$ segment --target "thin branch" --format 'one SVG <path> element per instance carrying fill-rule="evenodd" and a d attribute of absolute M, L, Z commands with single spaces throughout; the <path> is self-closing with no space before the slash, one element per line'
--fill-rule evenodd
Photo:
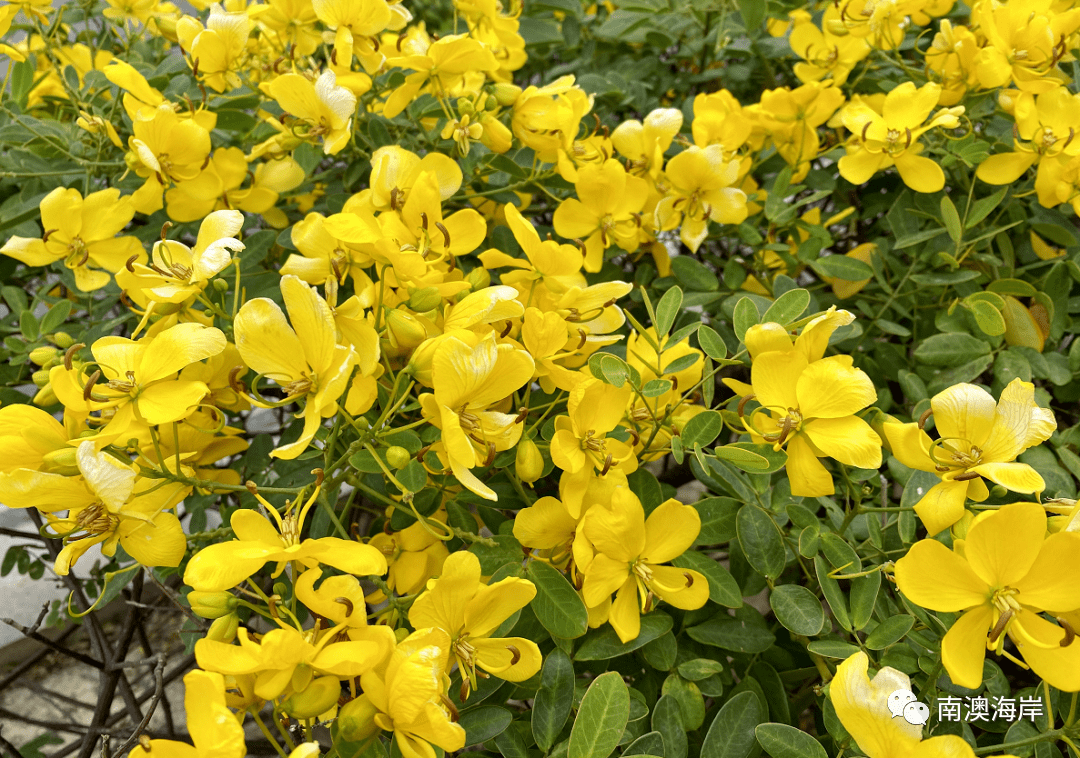
<path fill-rule="evenodd" d="M 164 669 L 167 656 L 159 652 L 156 656 L 156 664 L 154 669 L 155 685 L 154 693 L 151 701 L 142 720 L 136 727 L 131 736 L 114 751 L 114 755 L 124 755 L 136 742 L 143 731 L 147 726 L 162 696 L 164 688 Z M 131 662 L 131 665 L 143 665 L 147 661 Z"/>
<path fill-rule="evenodd" d="M 27 637 L 44 645 L 61 654 L 83 663 L 91 666 L 100 671 L 105 671 L 105 664 L 89 656 L 67 648 L 57 643 L 45 636 L 9 618 L 0 618 L 2 622 L 14 628 Z"/>

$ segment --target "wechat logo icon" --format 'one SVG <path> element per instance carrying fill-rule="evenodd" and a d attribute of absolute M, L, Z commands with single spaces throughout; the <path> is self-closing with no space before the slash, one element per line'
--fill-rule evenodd
<path fill-rule="evenodd" d="M 915 694 L 909 690 L 901 689 L 893 692 L 888 699 L 888 708 L 894 718 L 901 717 L 910 724 L 920 726 L 928 721 L 930 713 L 929 707 L 925 704 L 917 701 Z"/>

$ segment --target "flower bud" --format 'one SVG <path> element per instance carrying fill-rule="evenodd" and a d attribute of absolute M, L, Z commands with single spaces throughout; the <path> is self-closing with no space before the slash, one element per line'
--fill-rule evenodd
<path fill-rule="evenodd" d="M 392 347 L 398 350 L 408 351 L 416 347 L 427 338 L 426 329 L 415 316 L 399 309 L 392 309 L 387 312 L 386 318 L 389 340 Z"/>
<path fill-rule="evenodd" d="M 216 291 L 224 293 L 228 291 L 229 287 L 228 282 L 223 279 L 219 278 L 215 278 L 212 282 L 213 287 Z"/>
<path fill-rule="evenodd" d="M 206 639 L 227 643 L 231 643 L 235 639 L 239 623 L 239 617 L 235 614 L 228 614 L 217 619 L 212 623 L 206 634 Z"/>
<path fill-rule="evenodd" d="M 59 356 L 59 352 L 54 346 L 42 346 L 32 350 L 29 355 L 30 361 L 36 365 L 44 367 Z"/>
<path fill-rule="evenodd" d="M 510 106 L 514 104 L 522 92 L 522 88 L 510 83 L 496 83 L 493 87 L 493 94 L 497 103 L 502 106 Z"/>
<path fill-rule="evenodd" d="M 74 339 L 67 332 L 55 332 L 50 339 L 61 349 L 67 349 L 74 343 Z"/>
<path fill-rule="evenodd" d="M 411 456 L 408 450 L 402 447 L 394 445 L 390 447 L 386 452 L 386 459 L 392 468 L 399 470 L 404 468 L 411 461 Z"/>
<path fill-rule="evenodd" d="M 968 531 L 975 517 L 975 515 L 970 511 L 965 510 L 961 519 L 952 526 L 951 531 L 953 539 L 966 539 Z"/>
<path fill-rule="evenodd" d="M 52 473 L 64 475 L 77 475 L 79 472 L 77 465 L 76 454 L 76 448 L 70 447 L 65 447 L 45 453 L 42 457 L 43 463 L 41 470 L 48 473 Z"/>
<path fill-rule="evenodd" d="M 338 735 L 347 742 L 362 742 L 376 735 L 381 731 L 374 719 L 380 711 L 372 704 L 368 694 L 362 694 L 340 708 L 337 719 Z"/>
<path fill-rule="evenodd" d="M 32 380 L 36 387 L 42 388 L 48 385 L 50 371 L 47 369 L 40 369 L 32 373 Z"/>
<path fill-rule="evenodd" d="M 204 591 L 192 591 L 186 596 L 193 612 L 200 617 L 210 619 L 216 619 L 233 612 L 238 604 L 237 598 L 230 593 L 225 591 L 208 592 Z"/>
<path fill-rule="evenodd" d="M 301 692 L 292 694 L 282 705 L 282 710 L 293 718 L 300 719 L 307 719 L 317 717 L 331 709 L 337 702 L 341 695 L 340 680 L 334 676 L 323 676 L 315 679 Z"/>
<path fill-rule="evenodd" d="M 484 267 L 478 267 L 469 272 L 467 279 L 474 292 L 484 289 L 490 286 L 491 282 L 490 274 Z"/>
<path fill-rule="evenodd" d="M 162 37 L 174 43 L 178 42 L 177 29 L 177 19 L 164 14 L 152 18 L 153 23 Z"/>
<path fill-rule="evenodd" d="M 442 335 L 424 340 L 413 352 L 406 370 L 419 383 L 427 387 L 432 387 L 432 363 L 435 351 L 442 340 Z"/>
<path fill-rule="evenodd" d="M 438 307 L 442 303 L 442 298 L 437 288 L 433 287 L 424 287 L 413 292 L 408 302 L 408 307 L 415 312 L 420 313 L 425 313 Z"/>
<path fill-rule="evenodd" d="M 541 477 L 544 467 L 544 459 L 536 443 L 531 439 L 522 439 L 518 445 L 516 453 L 515 468 L 518 478 L 530 485 Z"/>
<path fill-rule="evenodd" d="M 39 390 L 35 395 L 32 400 L 34 404 L 40 407 L 47 407 L 57 404 L 59 401 L 52 388 L 51 385 L 46 385 Z"/>
<path fill-rule="evenodd" d="M 834 36 L 843 37 L 849 34 L 848 28 L 842 20 L 833 18 L 824 22 L 825 30 L 830 34 Z"/>

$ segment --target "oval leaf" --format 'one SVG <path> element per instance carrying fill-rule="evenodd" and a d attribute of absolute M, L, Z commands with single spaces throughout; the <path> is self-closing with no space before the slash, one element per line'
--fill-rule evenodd
<path fill-rule="evenodd" d="M 818 741 L 808 734 L 787 724 L 773 723 L 758 724 L 754 731 L 758 742 L 767 753 L 774 758 L 829 758 L 824 748 Z"/>
<path fill-rule="evenodd" d="M 747 758 L 753 749 L 755 741 L 755 728 L 766 717 L 756 694 L 751 691 L 744 691 L 735 695 L 720 709 L 709 728 L 701 748 L 701 755 L 710 758 Z"/>
<path fill-rule="evenodd" d="M 798 585 L 782 585 L 775 588 L 768 599 L 778 621 L 792 633 L 804 636 L 813 636 L 820 633 L 825 623 L 825 615 L 823 607 L 817 597 L 805 587 Z"/>
<path fill-rule="evenodd" d="M 532 609 L 540 622 L 549 633 L 556 637 L 571 639 L 584 635 L 588 627 L 588 612 L 580 597 L 563 574 L 547 564 L 537 561 L 531 561 L 526 570 L 528 577 L 536 587 L 536 595 L 531 603 Z"/>
<path fill-rule="evenodd" d="M 616 747 L 629 720 L 630 708 L 630 698 L 629 691 L 620 674 L 613 671 L 598 676 L 589 687 L 583 698 L 570 735 L 567 758 L 607 758 Z"/>

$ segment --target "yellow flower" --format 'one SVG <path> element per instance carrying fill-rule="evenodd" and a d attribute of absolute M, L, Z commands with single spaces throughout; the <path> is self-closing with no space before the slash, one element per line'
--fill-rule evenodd
<path fill-rule="evenodd" d="M 846 145 L 847 154 L 839 160 L 840 174 L 852 184 L 864 184 L 877 172 L 895 165 L 906 185 L 917 192 L 930 193 L 940 191 L 944 185 L 945 178 L 941 167 L 931 159 L 920 155 L 922 144 L 918 142 L 922 134 L 935 127 L 954 128 L 959 124 L 958 116 L 964 112 L 963 106 L 941 109 L 928 123 L 924 123 L 938 103 L 942 87 L 934 82 L 918 88 L 909 80 L 887 93 L 880 115 L 864 101 L 856 100 L 845 106 L 840 115 L 844 125 L 852 134 Z"/>
<path fill-rule="evenodd" d="M 131 751 L 130 758 L 226 758 L 244 758 L 247 754 L 243 725 L 226 705 L 224 678 L 220 674 L 193 669 L 184 676 L 185 708 L 193 746 L 183 742 L 163 739 L 150 739 L 147 748 L 138 743 Z"/>
<path fill-rule="evenodd" d="M 289 156 L 260 162 L 256 167 L 249 187 L 241 189 L 241 185 L 250 175 L 248 162 L 240 148 L 217 148 L 206 168 L 196 178 L 180 182 L 165 194 L 168 215 L 175 221 L 199 221 L 215 210 L 232 209 L 263 214 L 269 223 L 279 228 L 287 226 L 287 220 L 279 210 L 273 207 L 281 193 L 293 189 L 303 183 L 305 176 L 303 168 Z"/>
<path fill-rule="evenodd" d="M 418 522 L 402 530 L 388 534 L 381 532 L 371 537 L 367 543 L 385 555 L 388 565 L 386 584 L 389 589 L 399 595 L 409 595 L 419 592 L 430 578 L 439 574 L 449 553 L 444 542 Z M 376 590 L 367 598 L 374 603 L 382 602 L 386 598 L 382 590 Z M 445 511 L 441 510 L 428 519 L 445 523 Z"/>
<path fill-rule="evenodd" d="M 276 527 L 265 517 L 252 510 L 240 509 L 234 512 L 230 522 L 237 539 L 210 545 L 194 555 L 187 565 L 184 576 L 185 583 L 197 590 L 211 592 L 232 589 L 270 562 L 276 562 L 275 577 L 283 571 L 286 563 L 291 561 L 309 568 L 324 564 L 358 576 L 381 575 L 386 573 L 386 559 L 380 551 L 368 545 L 335 537 L 301 540 L 301 534 L 306 516 L 317 499 L 321 484 L 321 478 L 313 494 L 301 508 L 298 502 L 287 503 L 284 516 L 256 493 L 257 497 L 276 523 Z"/>
<path fill-rule="evenodd" d="M 844 102 L 844 93 L 830 82 L 812 81 L 793 90 L 785 87 L 766 91 L 762 94 L 760 103 L 746 109 L 756 116 L 759 124 L 773 141 L 782 157 L 794 170 L 793 181 L 801 181 L 809 171 L 811 161 L 818 157 L 821 150 L 818 128 L 828 120 Z"/>
<path fill-rule="evenodd" d="M 114 556 L 118 544 L 139 563 L 146 566 L 178 566 L 186 551 L 186 539 L 176 515 L 165 511 L 180 501 L 192 488 L 175 483 L 157 488 L 148 480 L 139 479 L 134 468 L 106 453 L 94 451 L 94 443 L 88 439 L 79 445 L 76 455 L 79 476 L 68 476 L 25 469 L 17 469 L 0 475 L 0 498 L 7 506 L 17 508 L 35 507 L 46 513 L 51 531 L 64 539 L 65 545 L 57 557 L 54 568 L 57 574 L 66 575 L 78 559 L 93 545 L 100 544 L 104 556 Z M 146 485 L 142 492 L 134 492 L 137 482 Z M 64 519 L 53 514 L 66 509 L 68 514 Z"/>
<path fill-rule="evenodd" d="M 393 14 L 389 5 L 385 0 L 312 0 L 311 4 L 319 20 L 330 29 L 335 30 L 333 53 L 335 65 L 344 69 L 350 67 L 353 54 L 359 58 L 366 71 L 373 74 L 380 69 L 385 57 L 380 51 L 376 36 L 391 24 Z"/>
<path fill-rule="evenodd" d="M 291 327 L 279 305 L 267 298 L 258 298 L 248 301 L 240 308 L 234 323 L 236 346 L 245 363 L 260 376 L 268 378 L 280 385 L 288 402 L 304 398 L 304 407 L 300 415 L 304 420 L 303 431 L 297 440 L 273 450 L 270 456 L 291 460 L 305 451 L 323 420 L 338 413 L 337 402 L 347 388 L 347 380 L 358 359 L 354 348 L 337 344 L 337 329 L 330 308 L 314 289 L 294 276 L 283 276 L 280 287 L 292 323 Z"/>
<path fill-rule="evenodd" d="M 8 473 L 17 469 L 28 469 L 59 473 L 74 473 L 75 452 L 68 444 L 69 438 L 77 435 L 76 431 L 69 431 L 50 414 L 31 405 L 21 403 L 0 407 L 0 474 Z M 72 424 L 73 416 L 65 414 L 65 423 Z"/>
<path fill-rule="evenodd" d="M 835 676 L 829 683 L 829 696 L 841 724 L 868 758 L 974 758 L 974 752 L 965 740 L 955 735 L 940 735 L 922 741 L 922 727 L 893 715 L 889 707 L 890 696 L 898 690 L 911 690 L 911 683 L 907 675 L 890 667 L 882 667 L 872 680 L 867 676 L 868 656 L 860 651 L 851 656 L 838 666 Z M 1012 758 L 1003 755 L 993 758 Z"/>
<path fill-rule="evenodd" d="M 246 12 L 226 12 L 219 3 L 211 4 L 205 29 L 197 19 L 187 16 L 180 18 L 176 26 L 177 35 L 182 48 L 191 59 L 191 65 L 195 76 L 217 92 L 224 92 L 241 86 L 242 81 L 236 70 L 240 69 L 241 58 L 247 45 L 252 23 Z"/>
<path fill-rule="evenodd" d="M 602 477 L 615 468 L 625 475 L 637 470 L 637 460 L 632 446 L 608 436 L 622 421 L 634 392 L 628 385 L 618 388 L 595 379 L 588 379 L 577 385 L 571 393 L 567 407 L 568 414 L 555 418 L 555 434 L 551 441 L 550 452 L 553 461 L 563 472 L 560 487 L 565 490 L 564 501 L 572 516 L 580 516 L 583 495 L 595 472 Z"/>
<path fill-rule="evenodd" d="M 128 164 L 147 181 L 131 196 L 136 212 L 151 214 L 162 208 L 162 193 L 171 183 L 193 179 L 200 173 L 211 150 L 209 131 L 213 124 L 200 123 L 196 118 L 181 119 L 172 103 L 162 102 L 150 110 L 149 116 L 140 113 L 133 120 L 133 136 L 129 138 Z"/>
<path fill-rule="evenodd" d="M 477 121 L 473 121 L 467 112 L 458 119 L 448 120 L 440 135 L 442 139 L 454 139 L 459 152 L 463 156 L 468 155 L 471 141 L 479 139 L 483 135 L 484 129 L 483 125 Z"/>
<path fill-rule="evenodd" d="M 678 133 L 683 123 L 683 115 L 680 110 L 672 108 L 654 110 L 645 117 L 644 121 L 630 120 L 623 122 L 612 132 L 611 141 L 618 153 L 630 163 L 628 171 L 635 176 L 646 176 L 655 181 L 663 168 L 665 153 Z"/>
<path fill-rule="evenodd" d="M 939 101 L 941 106 L 950 106 L 960 102 L 968 91 L 977 88 L 979 83 L 976 71 L 976 60 L 980 47 L 980 39 L 966 26 L 952 25 L 948 19 L 941 19 L 938 32 L 934 37 L 925 55 L 928 68 L 935 73 L 943 88 Z"/>
<path fill-rule="evenodd" d="M 665 176 L 671 187 L 670 193 L 656 205 L 655 220 L 657 227 L 666 230 L 680 226 L 680 238 L 695 253 L 708 234 L 707 222 L 711 220 L 720 223 L 739 224 L 747 218 L 746 193 L 734 187 L 739 175 L 739 161 L 725 161 L 722 145 L 715 144 L 704 148 L 691 146 L 672 158 L 665 167 Z"/>
<path fill-rule="evenodd" d="M 585 253 L 584 267 L 587 272 L 599 272 L 603 263 L 605 250 L 614 243 L 627 253 L 637 250 L 641 214 L 650 189 L 645 181 L 626 172 L 617 160 L 610 159 L 601 164 L 585 166 L 579 170 L 575 188 L 578 197 L 565 199 L 555 211 L 553 222 L 556 232 L 562 237 L 584 239 Z"/>
<path fill-rule="evenodd" d="M 1080 585 L 1074 580 L 1080 570 L 1080 533 L 1066 532 L 1046 536 L 1047 520 L 1042 506 L 1034 503 L 1015 503 L 979 515 L 968 530 L 966 539 L 955 544 L 953 552 L 934 539 L 920 540 L 896 565 L 897 587 L 912 603 L 941 612 L 962 613 L 942 639 L 941 658 L 950 677 L 960 687 L 977 688 L 982 684 L 983 660 L 987 649 L 1027 667 L 1053 687 L 1069 692 L 1080 690 L 1080 646 L 1070 644 L 1073 634 L 1038 615 L 1044 610 L 1056 614 L 1080 609 Z M 1024 663 L 1004 650 L 1006 634 L 1014 643 Z"/>
<path fill-rule="evenodd" d="M 324 154 L 335 155 L 343 149 L 351 137 L 352 117 L 356 109 L 356 96 L 346 88 L 337 85 L 335 73 L 329 69 L 321 73 L 314 83 L 305 77 L 294 73 L 282 75 L 261 87 L 268 95 L 276 100 L 283 110 L 302 121 L 302 131 L 296 133 L 305 139 L 321 137 Z"/>
<path fill-rule="evenodd" d="M 1065 78 L 1055 66 L 1062 57 L 1061 41 L 1073 35 L 1080 27 L 1080 9 L 1071 9 L 1060 12 L 1053 10 L 1051 0 L 1016 0 L 1004 4 L 982 0 L 973 5 L 971 15 L 972 25 L 978 28 L 987 41 L 976 57 L 977 75 L 983 88 L 1003 87 L 1012 82 L 1022 90 L 1034 93 L 1046 92 L 1065 84 Z"/>
<path fill-rule="evenodd" d="M 509 344 L 498 344 L 493 333 L 482 338 L 463 331 L 458 336 L 449 335 L 438 344 L 432 359 L 432 380 L 434 392 L 420 395 L 423 416 L 442 431 L 442 445 L 454 476 L 469 490 L 489 500 L 498 500 L 495 492 L 477 478 L 469 469 L 490 465 L 496 452 L 512 448 L 518 441 L 523 430 L 516 415 L 487 410 L 492 405 L 505 399 L 527 382 L 533 376 L 534 362 L 528 353 Z"/>
<path fill-rule="evenodd" d="M 105 424 L 94 437 L 99 446 L 120 439 L 134 427 L 159 425 L 179 421 L 193 413 L 209 391 L 204 382 L 176 379 L 175 374 L 190 364 L 218 354 L 225 349 L 227 342 L 221 330 L 194 323 L 183 323 L 171 327 L 151 337 L 136 341 L 121 337 L 109 336 L 95 341 L 92 348 L 98 370 L 86 380 L 79 379 L 79 370 L 60 365 L 50 371 L 50 383 L 60 401 L 69 409 L 89 412 L 102 411 L 100 422 Z M 99 377 L 105 382 L 96 384 Z"/>
<path fill-rule="evenodd" d="M 566 162 L 565 153 L 572 148 L 573 142 L 578 133 L 581 119 L 591 110 L 593 97 L 574 84 L 574 75 L 565 75 L 542 87 L 528 86 L 514 101 L 511 125 L 513 133 L 523 145 L 533 149 L 540 160 L 546 163 Z"/>
<path fill-rule="evenodd" d="M 580 250 L 570 245 L 561 245 L 552 240 L 541 240 L 533 225 L 523 217 L 515 206 L 507 203 L 504 207 L 506 222 L 525 255 L 525 260 L 513 257 L 496 249 L 488 249 L 477 256 L 486 269 L 509 268 L 520 269 L 501 275 L 502 283 L 516 288 L 525 295 L 524 300 L 529 301 L 538 282 L 554 295 L 559 295 L 573 288 L 584 288 L 587 282 L 581 271 L 583 260 Z"/>
<path fill-rule="evenodd" d="M 871 47 L 865 39 L 849 34 L 838 36 L 832 33 L 831 28 L 840 17 L 840 9 L 835 5 L 828 5 L 823 16 L 821 29 L 812 21 L 811 14 L 804 10 L 793 11 L 791 15 L 793 26 L 789 41 L 792 50 L 804 60 L 795 64 L 793 70 L 802 83 L 817 81 L 829 76 L 837 86 L 845 83 L 853 67 L 870 53 Z"/>
<path fill-rule="evenodd" d="M 536 594 L 535 586 L 527 580 L 511 576 L 488 586 L 481 581 L 481 568 L 478 558 L 471 552 L 454 552 L 446 559 L 440 578 L 428 581 L 427 590 L 415 600 L 409 611 L 409 623 L 416 629 L 434 628 L 444 631 L 450 638 L 448 668 L 457 663 L 463 680 L 463 700 L 471 689 L 477 688 L 477 667 L 499 678 L 514 682 L 524 681 L 539 671 L 542 661 L 541 653 L 535 642 L 522 638 L 494 638 L 490 637 L 505 620 L 527 605 Z"/>
<path fill-rule="evenodd" d="M 700 531 L 700 517 L 695 508 L 671 499 L 661 504 L 646 518 L 639 499 L 626 487 L 617 487 L 612 495 L 610 507 L 591 507 L 583 517 L 580 527 L 594 554 L 590 562 L 580 567 L 584 574 L 582 597 L 590 612 L 590 623 L 595 626 L 608 619 L 622 642 L 630 642 L 640 633 L 640 614 L 650 612 L 657 598 L 677 608 L 691 610 L 702 607 L 710 596 L 707 579 L 697 571 L 663 565 L 677 558 L 692 546 Z M 575 545 L 575 557 L 580 553 Z"/>
<path fill-rule="evenodd" d="M 16 4 L 8 4 L 0 8 L 0 39 L 6 38 L 12 21 L 21 8 Z M 0 55 L 5 55 L 13 60 L 11 61 L 20 62 L 25 60 L 25 55 L 17 49 L 6 44 L 0 43 Z"/>
<path fill-rule="evenodd" d="M 1034 400 L 1034 385 L 1016 378 L 1004 389 L 998 402 L 985 390 L 970 384 L 956 384 L 931 398 L 931 408 L 940 438 L 934 442 L 915 422 L 904 424 L 890 422 L 884 423 L 884 432 L 893 454 L 904 466 L 935 473 L 943 480 L 928 491 L 914 508 L 932 536 L 959 520 L 963 514 L 966 500 L 984 501 L 989 494 L 982 477 L 1016 492 L 1028 494 L 1042 491 L 1046 487 L 1042 478 L 1031 466 L 1014 461 L 1020 453 L 1045 441 L 1057 427 L 1052 411 L 1038 407 Z"/>
<path fill-rule="evenodd" d="M 457 91 L 467 75 L 476 72 L 490 72 L 498 69 L 498 63 L 491 51 L 480 42 L 464 34 L 446 35 L 432 43 L 422 53 L 392 58 L 386 62 L 388 66 L 409 69 L 415 72 L 406 76 L 404 83 L 392 92 L 385 103 L 383 115 L 388 118 L 395 118 L 413 101 L 425 86 L 430 84 L 438 94 L 444 97 Z"/>
<path fill-rule="evenodd" d="M 521 331 L 521 341 L 534 359 L 536 375 L 545 391 L 550 391 L 556 387 L 565 391 L 571 391 L 588 378 L 584 373 L 567 368 L 556 361 L 573 354 L 573 350 L 568 351 L 568 323 L 556 312 L 543 312 L 537 308 L 531 307 L 526 310 Z M 574 339 L 573 348 L 579 344 L 579 340 Z"/>
<path fill-rule="evenodd" d="M 453 159 L 439 153 L 431 152 L 422 157 L 396 145 L 380 147 L 372 154 L 371 163 L 372 168 L 369 182 L 370 190 L 361 193 L 355 198 L 364 198 L 371 206 L 370 211 L 397 211 L 404 207 L 412 188 L 425 173 L 435 173 L 440 191 L 440 199 L 444 201 L 453 196 L 461 186 L 463 177 L 461 169 Z"/>
<path fill-rule="evenodd" d="M 435 628 L 417 630 L 400 642 L 384 663 L 360 677 L 363 694 L 345 707 L 360 710 L 376 728 L 392 731 L 403 758 L 430 758 L 435 754 L 431 744 L 451 753 L 465 746 L 466 735 L 463 727 L 451 720 L 445 705 L 447 657 L 451 642 L 445 631 Z"/>
<path fill-rule="evenodd" d="M 110 275 L 119 271 L 132 256 L 145 259 L 142 245 L 134 236 L 115 237 L 132 220 L 135 210 L 129 197 L 121 197 L 119 189 L 111 188 L 92 193 L 83 198 L 78 190 L 57 187 L 42 199 L 39 206 L 44 233 L 41 239 L 13 236 L 0 248 L 0 252 L 33 267 L 46 266 L 61 259 L 74 275 L 76 286 L 83 292 L 99 289 L 110 282 Z"/>
<path fill-rule="evenodd" d="M 254 694 L 264 700 L 273 700 L 294 693 L 303 693 L 315 680 L 316 675 L 350 679 L 368 672 L 388 656 L 394 645 L 393 630 L 383 626 L 366 627 L 360 634 L 355 629 L 349 633 L 361 638 L 337 641 L 339 629 L 323 630 L 321 634 L 315 629 L 300 631 L 284 625 L 256 638 L 244 626 L 237 630 L 239 646 L 205 638 L 195 643 L 196 660 L 201 668 L 230 676 L 255 675 Z M 332 702 L 337 703 L 338 689 Z"/>

